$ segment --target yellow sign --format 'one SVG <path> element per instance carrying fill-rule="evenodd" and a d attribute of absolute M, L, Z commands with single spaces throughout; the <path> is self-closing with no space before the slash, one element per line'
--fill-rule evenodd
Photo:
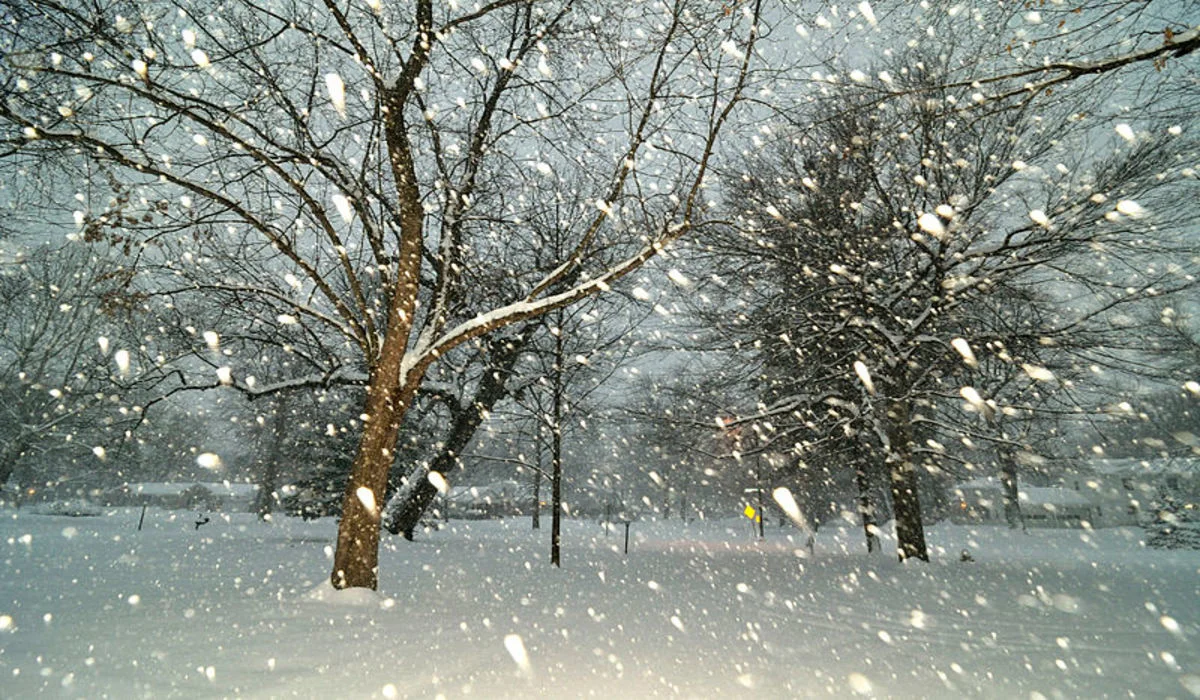
<path fill-rule="evenodd" d="M 757 514 L 755 510 L 752 506 L 747 505 L 744 511 L 744 516 L 752 520 L 755 520 Z"/>

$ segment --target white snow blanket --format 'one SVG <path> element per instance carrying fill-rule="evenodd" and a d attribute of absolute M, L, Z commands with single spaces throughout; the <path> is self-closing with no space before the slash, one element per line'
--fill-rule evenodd
<path fill-rule="evenodd" d="M 141 533 L 132 508 L 85 519 L 0 511 L 0 694 L 4 697 L 356 698 L 699 697 L 1117 697 L 1187 697 L 1200 691 L 1200 552 L 1147 550 L 1137 529 L 1011 531 L 1003 527 L 932 527 L 933 563 L 899 565 L 890 554 L 866 555 L 857 529 L 822 526 L 810 557 L 801 530 L 768 528 L 766 541 L 756 541 L 745 521 L 634 522 L 630 554 L 595 522 L 566 522 L 563 569 L 548 566 L 548 529 L 531 533 L 527 520 L 457 522 L 414 543 L 385 537 L 378 593 L 334 593 L 327 585 L 335 524 L 281 518 L 263 525 L 248 515 L 219 515 L 197 532 L 189 518 L 151 509 Z M 975 561 L 959 561 L 965 548 Z"/>

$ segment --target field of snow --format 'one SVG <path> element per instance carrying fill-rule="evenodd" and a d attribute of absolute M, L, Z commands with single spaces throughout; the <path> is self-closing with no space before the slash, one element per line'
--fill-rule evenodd
<path fill-rule="evenodd" d="M 1200 552 L 1145 550 L 1141 530 L 1036 530 L 1024 535 L 996 527 L 936 526 L 930 532 L 934 563 L 898 565 L 890 555 L 867 555 L 855 530 L 822 529 L 810 558 L 797 530 L 769 528 L 765 542 L 753 540 L 747 521 L 634 522 L 628 557 L 621 552 L 622 538 L 592 522 L 566 522 L 562 570 L 548 565 L 548 529 L 531 533 L 527 520 L 457 522 L 414 543 L 385 538 L 379 595 L 325 590 L 335 524 L 281 518 L 263 525 L 249 515 L 217 516 L 197 531 L 193 514 L 150 510 L 139 533 L 137 511 L 117 510 L 100 517 L 60 517 L 0 511 L 0 697 L 216 698 L 651 697 L 996 697 L 1011 698 L 1200 697 Z M 967 548 L 975 561 L 959 560 Z"/>

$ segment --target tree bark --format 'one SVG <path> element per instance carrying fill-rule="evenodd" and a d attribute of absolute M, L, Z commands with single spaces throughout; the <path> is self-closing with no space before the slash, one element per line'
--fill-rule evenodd
<path fill-rule="evenodd" d="M 337 589 L 356 587 L 377 589 L 379 527 L 382 502 L 401 424 L 419 386 L 426 367 L 404 367 L 419 279 L 422 243 L 419 210 L 415 213 L 407 197 L 402 197 L 402 214 L 406 217 L 401 245 L 399 271 L 389 310 L 387 327 L 377 360 L 371 368 L 365 411 L 366 418 L 362 435 L 344 497 L 331 581 Z M 393 161 L 399 159 L 393 148 Z"/>
<path fill-rule="evenodd" d="M 755 471 L 757 495 L 757 516 L 758 536 L 760 540 L 765 539 L 764 495 L 763 478 L 761 468 L 761 456 L 756 457 L 756 466 Z"/>
<path fill-rule="evenodd" d="M 419 289 L 424 239 L 424 212 L 404 116 L 410 91 L 429 54 L 432 11 L 428 0 L 417 3 L 418 30 L 414 39 L 414 52 L 404 67 L 405 75 L 380 96 L 387 107 L 384 117 L 384 133 L 399 205 L 400 235 L 396 276 L 389 302 L 385 335 L 370 365 L 364 429 L 344 497 L 331 581 L 336 589 L 359 587 L 377 589 L 378 549 L 381 508 L 400 426 L 428 365 L 404 368 Z"/>
<path fill-rule="evenodd" d="M 419 272 L 420 237 L 413 240 L 405 239 L 402 243 L 402 260 L 409 260 L 410 266 L 398 278 L 389 316 L 388 327 L 376 362 L 370 373 L 365 411 L 366 418 L 362 436 L 345 492 L 331 579 L 333 586 L 338 589 L 357 587 L 377 589 L 379 527 L 382 504 L 401 423 L 421 381 L 425 367 L 403 367 L 416 297 L 416 276 Z"/>
<path fill-rule="evenodd" d="M 413 377 L 400 386 L 374 375 L 370 386 L 366 412 L 368 417 L 343 500 L 343 514 L 340 523 L 331 581 L 336 589 L 356 587 L 377 589 L 378 550 L 381 501 L 384 495 L 401 422 L 419 382 Z M 398 359 L 395 364 L 398 373 L 400 363 Z"/>
<path fill-rule="evenodd" d="M 889 450 L 890 473 L 891 479 L 890 487 L 892 499 L 899 561 L 914 558 L 929 562 L 929 556 L 923 528 L 920 499 L 918 494 L 917 473 L 912 460 L 912 432 L 910 408 L 906 399 L 893 400 L 887 415 L 892 427 Z"/>
<path fill-rule="evenodd" d="M 484 412 L 477 407 L 461 414 L 455 421 L 446 444 L 427 468 L 419 468 L 410 473 L 411 484 L 399 494 L 401 499 L 390 513 L 383 527 L 393 534 L 399 534 L 409 541 L 413 541 L 421 518 L 437 497 L 439 491 L 428 479 L 429 472 L 437 472 L 443 475 L 453 471 L 459 464 L 459 456 L 471 440 Z"/>
<path fill-rule="evenodd" d="M 263 471 L 258 484 L 259 488 L 255 499 L 254 510 L 260 520 L 267 520 L 273 511 L 278 480 L 279 469 L 278 460 L 272 457 L 263 467 Z"/>

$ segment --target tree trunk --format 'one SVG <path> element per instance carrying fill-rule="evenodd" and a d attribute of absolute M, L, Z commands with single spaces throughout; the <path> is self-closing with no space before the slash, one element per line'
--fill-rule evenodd
<path fill-rule="evenodd" d="M 283 444 L 286 425 L 286 401 L 280 396 L 273 403 L 272 435 L 270 437 L 270 448 L 262 465 L 259 480 L 259 487 L 256 497 L 254 508 L 260 520 L 265 520 L 272 512 L 275 502 L 275 496 L 280 470 L 279 465 L 283 455 Z"/>
<path fill-rule="evenodd" d="M 555 353 L 554 360 L 552 424 L 552 465 L 551 488 L 552 492 L 551 515 L 551 564 L 561 568 L 561 524 L 562 502 L 561 496 L 562 478 L 562 409 L 563 387 L 562 375 L 563 365 L 562 311 L 556 314 L 558 332 L 555 336 Z"/>
<path fill-rule="evenodd" d="M 377 589 L 379 528 L 382 502 L 402 420 L 419 386 L 426 366 L 404 368 L 419 289 L 424 239 L 424 211 L 404 114 L 413 84 L 428 57 L 429 48 L 411 57 L 405 67 L 407 75 L 380 96 L 388 108 L 384 115 L 384 133 L 399 206 L 400 237 L 394 286 L 389 303 L 383 340 L 374 357 L 369 346 L 366 353 L 370 361 L 364 429 L 343 500 L 343 506 L 331 578 L 332 585 L 338 589 L 357 587 Z M 418 47 L 432 27 L 429 2 L 418 3 Z"/>
<path fill-rule="evenodd" d="M 10 459 L 6 454 L 0 457 L 0 489 L 3 489 L 7 484 L 15 469 L 16 462 L 15 458 Z"/>
<path fill-rule="evenodd" d="M 414 378 L 397 387 L 394 383 L 379 380 L 375 374 L 370 383 L 366 414 L 370 417 L 365 424 L 362 438 L 343 500 L 343 507 L 331 580 L 335 588 L 341 589 L 355 587 L 377 589 L 378 548 L 381 501 L 384 495 L 401 422 L 419 382 Z"/>
<path fill-rule="evenodd" d="M 1025 524 L 1019 501 L 1019 492 L 1017 466 L 1013 458 L 1008 452 L 1001 450 L 1001 482 L 1002 486 L 1004 515 L 1008 526 L 1012 529 L 1025 529 Z"/>
<path fill-rule="evenodd" d="M 410 474 L 410 484 L 397 495 L 402 499 L 384 526 L 390 533 L 402 535 L 406 540 L 413 541 L 420 519 L 435 499 L 438 493 L 437 489 L 427 478 L 429 472 L 435 471 L 444 474 L 454 468 L 458 452 L 444 449 L 427 469 L 419 468 Z"/>
<path fill-rule="evenodd" d="M 26 433 L 23 432 L 5 446 L 0 452 L 0 492 L 5 487 L 15 471 L 21 457 L 27 448 Z"/>
<path fill-rule="evenodd" d="M 446 475 L 459 466 L 459 456 L 469 444 L 478 428 L 500 399 L 507 395 L 506 383 L 516 362 L 534 330 L 534 326 L 529 325 L 514 338 L 497 338 L 488 346 L 492 357 L 482 376 L 471 406 L 454 412 L 452 426 L 441 450 L 427 469 L 419 468 L 413 470 L 408 487 L 401 491 L 389 506 L 384 526 L 391 534 L 401 534 L 408 540 L 413 540 L 421 518 L 438 493 L 426 476 L 430 470 Z"/>
<path fill-rule="evenodd" d="M 542 468 L 540 443 L 535 442 L 537 451 L 537 460 L 536 469 L 534 473 L 533 490 L 532 517 L 532 530 L 540 530 L 540 486 L 542 478 Z"/>
<path fill-rule="evenodd" d="M 377 589 L 379 529 L 382 503 L 402 421 L 420 383 L 425 367 L 403 368 L 416 296 L 421 242 L 419 235 L 414 239 L 407 233 L 401 245 L 401 260 L 410 263 L 400 274 L 389 314 L 388 325 L 378 359 L 370 371 L 363 432 L 344 495 L 331 581 L 336 589 L 356 587 Z"/>
<path fill-rule="evenodd" d="M 899 560 L 904 561 L 911 558 L 930 561 L 924 533 L 917 481 L 917 473 L 912 460 L 912 431 L 910 410 L 906 400 L 899 399 L 892 402 L 887 415 L 892 428 L 889 449 L 890 474 L 891 478 L 890 488 L 892 499 Z"/>
<path fill-rule="evenodd" d="M 877 534 L 877 524 L 874 505 L 871 498 L 869 481 L 866 462 L 860 460 L 855 471 L 855 481 L 858 492 L 858 506 L 869 554 L 881 550 Z"/>
<path fill-rule="evenodd" d="M 561 431 L 558 423 L 559 407 L 557 399 L 555 405 L 555 426 L 552 437 L 553 447 L 551 486 L 551 563 L 555 566 L 561 566 L 561 525 L 562 503 L 562 470 L 561 447 Z"/>
<path fill-rule="evenodd" d="M 259 488 L 254 505 L 254 510 L 260 520 L 267 520 L 273 511 L 278 480 L 279 470 L 279 464 L 277 459 L 272 458 L 265 464 L 258 484 Z"/>

